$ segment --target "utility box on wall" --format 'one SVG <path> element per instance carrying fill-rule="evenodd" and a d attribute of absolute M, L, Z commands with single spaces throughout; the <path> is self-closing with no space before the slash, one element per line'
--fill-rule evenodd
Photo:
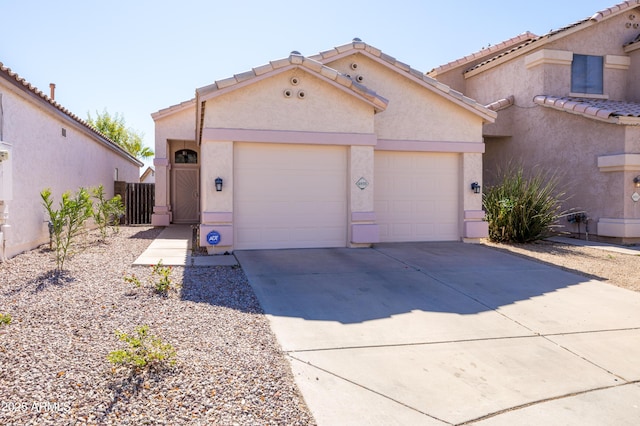
<path fill-rule="evenodd" d="M 12 161 L 13 161 L 12 156 L 11 144 L 6 142 L 0 141 L 0 201 L 8 201 L 12 200 Z"/>

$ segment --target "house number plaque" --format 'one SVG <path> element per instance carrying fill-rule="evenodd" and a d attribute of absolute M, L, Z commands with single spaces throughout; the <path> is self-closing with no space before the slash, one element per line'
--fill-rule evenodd
<path fill-rule="evenodd" d="M 355 184 L 356 186 L 362 190 L 364 190 L 369 184 L 369 182 L 363 177 L 361 177 Z"/>

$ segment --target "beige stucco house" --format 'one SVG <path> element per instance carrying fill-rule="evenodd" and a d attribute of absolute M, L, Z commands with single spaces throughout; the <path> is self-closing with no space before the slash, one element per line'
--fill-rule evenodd
<path fill-rule="evenodd" d="M 108 196 L 113 196 L 114 180 L 134 182 L 139 179 L 140 162 L 55 101 L 52 85 L 49 97 L 0 62 L 0 259 L 7 258 L 47 242 L 49 238 L 47 222 L 48 218 L 42 204 L 40 193 L 44 188 L 51 188 L 56 204 L 63 192 L 103 185 Z"/>
<path fill-rule="evenodd" d="M 486 182 L 491 183 L 496 169 L 510 162 L 522 162 L 529 170 L 538 167 L 562 174 L 566 188 L 572 197 L 564 207 L 584 211 L 588 222 L 569 220 L 563 222 L 568 231 L 595 234 L 601 237 L 629 243 L 640 242 L 640 100 L 640 80 L 636 77 L 640 71 L 640 0 L 624 2 L 596 13 L 588 18 L 541 36 L 525 33 L 499 44 L 434 69 L 429 75 L 477 100 L 499 114 L 496 122 L 485 124 L 483 133 L 486 145 L 484 161 Z"/>
<path fill-rule="evenodd" d="M 152 224 L 200 223 L 200 243 L 214 253 L 243 249 L 274 248 L 343 247 L 366 246 L 380 241 L 475 240 L 488 234 L 479 195 L 470 188 L 473 181 L 481 184 L 483 144 L 482 125 L 494 121 L 496 113 L 356 38 L 353 42 L 307 58 L 294 51 L 290 56 L 196 90 L 195 99 L 153 113 L 156 127 L 156 203 Z"/>

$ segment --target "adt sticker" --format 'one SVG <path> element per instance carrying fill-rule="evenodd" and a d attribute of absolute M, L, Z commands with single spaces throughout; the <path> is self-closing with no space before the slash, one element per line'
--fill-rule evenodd
<path fill-rule="evenodd" d="M 220 235 L 217 231 L 213 230 L 207 234 L 207 242 L 212 245 L 216 245 L 220 243 L 221 239 Z"/>

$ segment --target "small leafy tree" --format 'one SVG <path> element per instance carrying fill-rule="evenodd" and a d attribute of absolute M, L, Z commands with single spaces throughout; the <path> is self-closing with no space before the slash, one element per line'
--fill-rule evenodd
<path fill-rule="evenodd" d="M 118 229 L 120 217 L 124 214 L 124 207 L 120 195 L 118 195 L 108 200 L 105 199 L 104 188 L 101 184 L 96 188 L 92 189 L 92 195 L 96 202 L 94 206 L 93 214 L 94 222 L 98 226 L 102 239 L 106 241 L 108 226 L 113 226 L 116 230 Z"/>
<path fill-rule="evenodd" d="M 57 271 L 62 271 L 71 246 L 77 236 L 83 228 L 86 220 L 92 216 L 92 203 L 88 191 L 81 187 L 73 196 L 70 191 L 64 193 L 58 209 L 54 208 L 50 189 L 46 189 L 41 192 L 41 197 L 45 208 L 49 216 L 52 241 L 56 256 Z"/>
<path fill-rule="evenodd" d="M 524 243 L 542 239 L 550 235 L 557 224 L 558 220 L 563 214 L 561 207 L 562 202 L 566 200 L 565 193 L 558 189 L 559 180 L 556 175 L 538 171 L 529 178 L 525 178 L 522 166 L 516 167 L 510 166 L 499 178 L 500 183 L 488 189 L 483 195 L 483 204 L 489 224 L 489 238 L 496 242 L 513 242 Z"/>
<path fill-rule="evenodd" d="M 102 113 L 96 112 L 95 120 L 89 113 L 88 115 L 87 122 L 138 159 L 145 159 L 153 156 L 154 152 L 149 148 L 143 145 L 143 134 L 131 128 L 127 127 L 124 117 L 117 113 L 111 116 L 106 109 Z"/>
<path fill-rule="evenodd" d="M 130 369 L 132 373 L 137 374 L 150 369 L 156 369 L 175 364 L 176 352 L 172 345 L 164 342 L 158 337 L 149 334 L 149 327 L 146 325 L 134 327 L 134 334 L 130 335 L 126 333 L 116 330 L 116 335 L 120 341 L 124 342 L 128 345 L 125 349 L 121 349 L 110 352 L 106 357 L 111 363 Z"/>

